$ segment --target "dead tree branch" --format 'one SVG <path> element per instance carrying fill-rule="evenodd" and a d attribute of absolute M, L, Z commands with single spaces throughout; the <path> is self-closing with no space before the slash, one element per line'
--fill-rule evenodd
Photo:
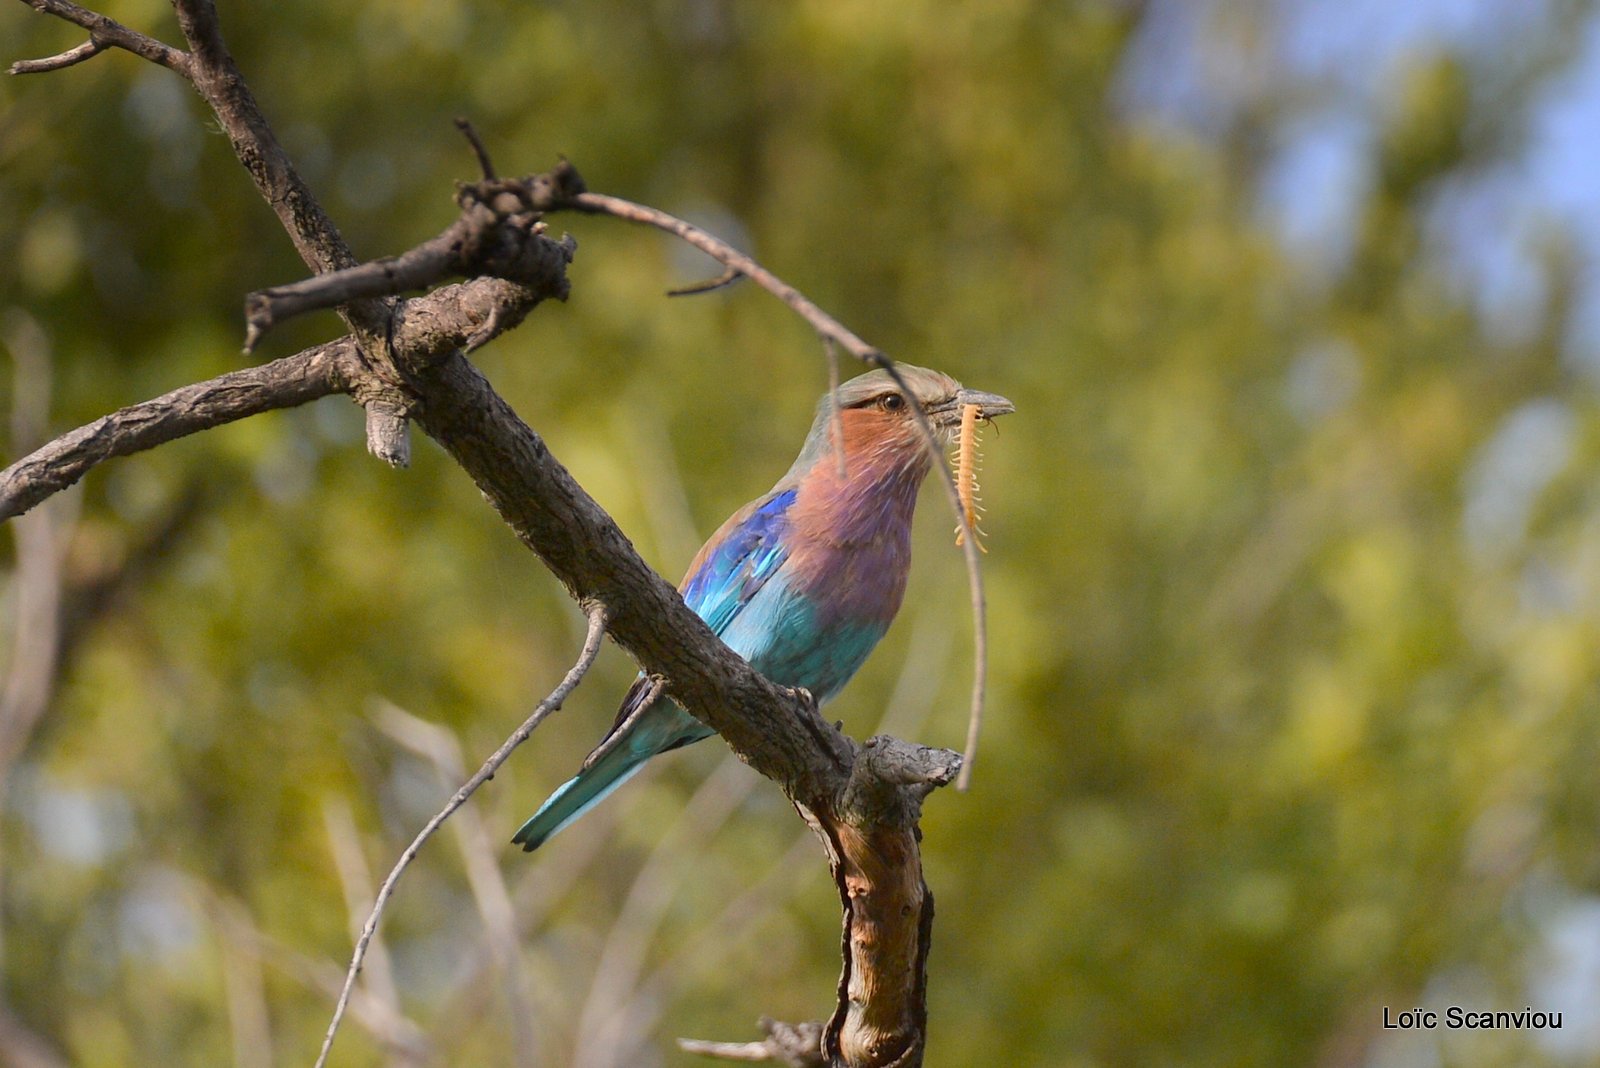
<path fill-rule="evenodd" d="M 341 390 L 344 374 L 341 364 L 354 358 L 355 348 L 344 338 L 262 366 L 231 372 L 125 408 L 59 437 L 0 472 L 0 521 L 20 515 L 51 495 L 76 483 L 93 467 L 110 458 L 129 455 L 191 434 L 267 411 L 296 406 Z"/>
<path fill-rule="evenodd" d="M 22 0 L 42 13 L 56 17 L 90 31 L 90 44 L 97 44 L 95 52 L 109 47 L 124 50 L 189 77 L 190 57 L 186 53 L 127 27 L 103 15 L 66 0 Z M 8 69 L 11 74 L 37 73 L 61 69 L 90 57 L 93 53 L 81 55 L 68 62 L 61 62 L 66 56 L 82 51 L 85 45 L 46 60 L 22 61 Z"/>
<path fill-rule="evenodd" d="M 89 41 L 56 55 L 36 60 L 15 61 L 8 69 L 7 73 L 17 75 L 49 72 L 77 64 L 95 56 L 107 47 L 101 39 L 92 37 Z"/>
<path fill-rule="evenodd" d="M 821 1052 L 820 1024 L 789 1025 L 763 1017 L 759 1022 L 768 1037 L 762 1041 L 746 1043 L 723 1043 L 679 1038 L 678 1045 L 683 1051 L 715 1059 L 744 1062 L 774 1062 L 794 1068 L 824 1068 L 828 1064 Z"/>
<path fill-rule="evenodd" d="M 448 278 L 488 276 L 512 282 L 535 283 L 545 275 L 544 225 L 530 193 L 521 183 L 489 179 L 461 186 L 456 198 L 462 214 L 437 236 L 400 255 L 344 268 L 297 282 L 252 293 L 246 299 L 247 351 L 252 351 L 273 325 L 312 311 L 342 306 L 357 300 L 380 298 L 426 288 Z M 552 182 L 577 173 L 569 168 L 553 173 Z"/>
<path fill-rule="evenodd" d="M 717 277 L 689 285 L 668 290 L 666 295 L 670 297 L 689 296 L 712 292 L 732 285 L 743 277 L 742 273 L 734 267 L 728 267 Z"/>

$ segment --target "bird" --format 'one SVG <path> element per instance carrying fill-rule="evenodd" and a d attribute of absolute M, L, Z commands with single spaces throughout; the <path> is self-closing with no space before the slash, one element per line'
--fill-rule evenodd
<path fill-rule="evenodd" d="M 819 708 L 844 687 L 886 632 L 902 602 L 909 570 L 912 520 L 918 492 L 935 459 L 904 394 L 889 373 L 881 367 L 844 382 L 820 400 L 808 436 L 792 466 L 769 491 L 738 510 L 719 527 L 693 559 L 679 590 L 685 601 L 728 646 L 776 685 L 806 690 Z M 697 742 L 716 733 L 659 692 L 660 686 L 641 674 L 626 694 L 611 729 L 573 777 L 555 790 L 511 840 L 529 853 L 591 809 L 657 755 Z M 1016 410 L 1003 396 L 971 390 L 941 372 L 897 362 L 894 367 L 945 443 L 955 440 L 966 405 L 976 405 L 978 418 L 989 420 Z"/>

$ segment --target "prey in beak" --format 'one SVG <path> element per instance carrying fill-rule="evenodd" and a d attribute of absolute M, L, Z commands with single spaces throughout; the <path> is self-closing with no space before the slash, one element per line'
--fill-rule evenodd
<path fill-rule="evenodd" d="M 1001 395 L 961 388 L 951 403 L 941 407 L 938 417 L 941 426 L 951 433 L 955 441 L 954 463 L 956 484 L 964 522 L 956 528 L 956 545 L 963 545 L 969 529 L 980 552 L 988 552 L 980 540 L 983 532 L 977 523 L 982 509 L 978 495 L 979 487 L 977 476 L 980 458 L 977 452 L 979 422 L 988 423 L 995 417 L 1015 412 L 1015 405 Z"/>
<path fill-rule="evenodd" d="M 1015 406 L 1011 401 L 1000 395 L 962 387 L 956 390 L 953 395 L 928 408 L 928 413 L 935 425 L 948 434 L 953 442 L 970 410 L 974 410 L 974 416 L 979 422 L 988 423 L 997 417 L 1015 412 Z"/>

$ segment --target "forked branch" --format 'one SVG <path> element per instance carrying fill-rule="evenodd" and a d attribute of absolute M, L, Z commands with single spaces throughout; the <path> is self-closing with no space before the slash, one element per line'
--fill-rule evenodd
<path fill-rule="evenodd" d="M 8 69 L 11 74 L 41 73 L 60 69 L 85 60 L 108 47 L 124 50 L 189 77 L 191 73 L 191 58 L 186 52 L 171 47 L 154 38 L 134 30 L 104 15 L 85 8 L 68 0 L 22 0 L 37 10 L 88 30 L 91 36 L 86 44 L 47 59 L 17 62 Z"/>

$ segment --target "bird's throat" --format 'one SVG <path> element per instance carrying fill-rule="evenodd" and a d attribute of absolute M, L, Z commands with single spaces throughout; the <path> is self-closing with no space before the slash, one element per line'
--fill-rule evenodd
<path fill-rule="evenodd" d="M 887 539 L 907 541 L 920 485 L 931 466 L 925 454 L 907 458 L 886 452 L 847 455 L 842 478 L 834 458 L 822 457 L 802 484 L 791 519 L 797 532 L 809 538 L 840 546 L 862 546 L 880 543 Z"/>

